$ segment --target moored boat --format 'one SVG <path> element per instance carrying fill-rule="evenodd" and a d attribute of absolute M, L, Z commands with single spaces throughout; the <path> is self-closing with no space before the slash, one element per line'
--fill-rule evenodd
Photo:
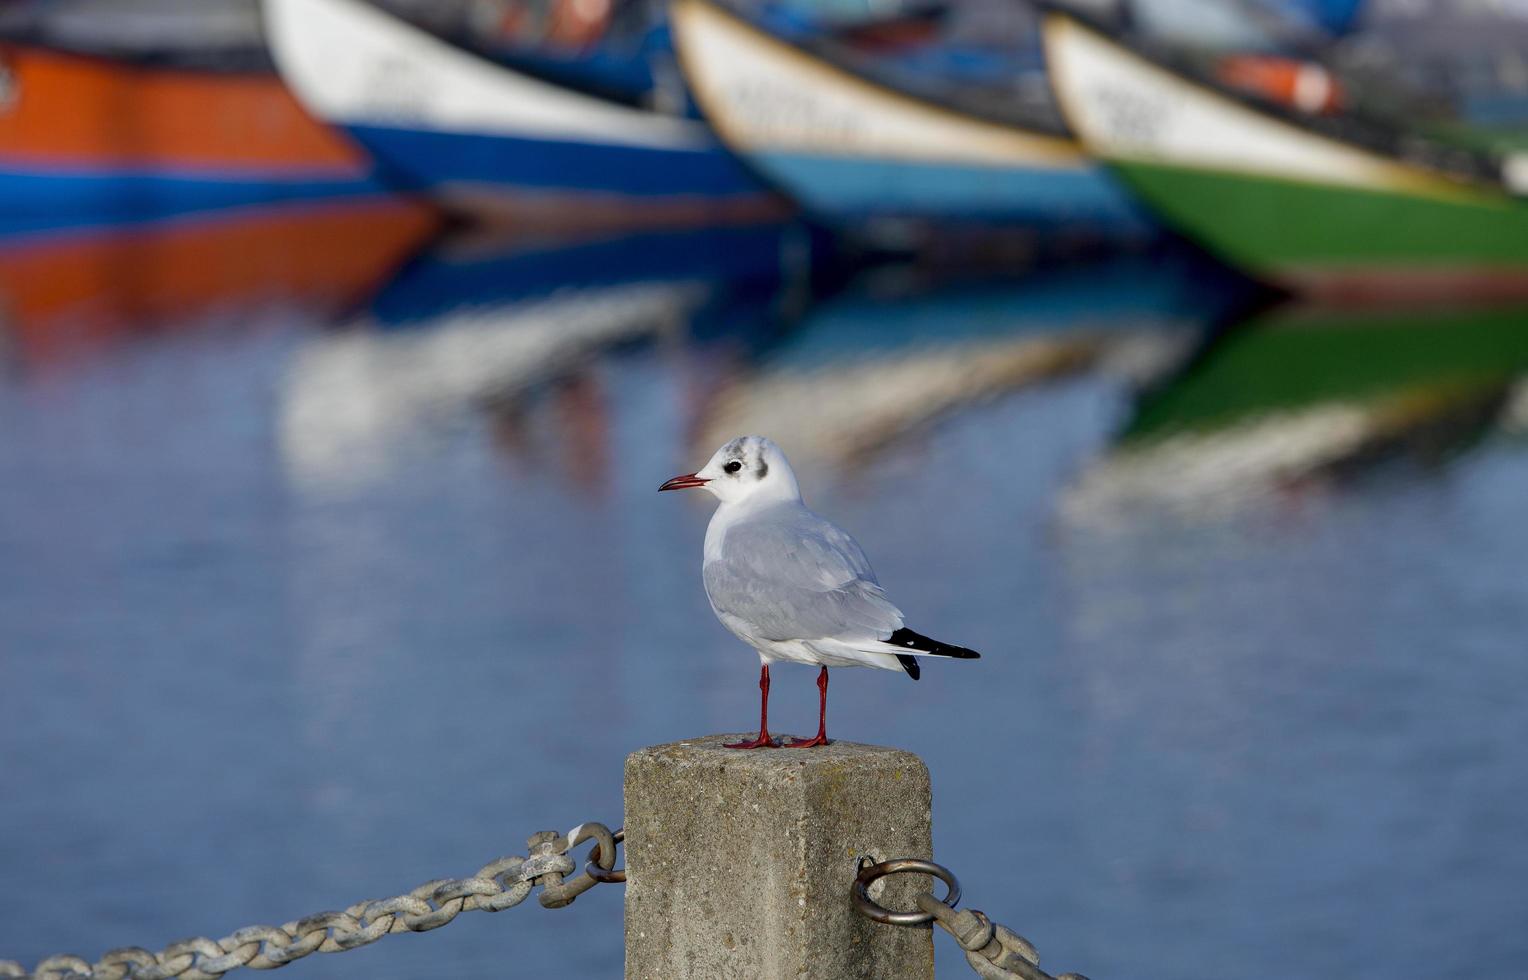
<path fill-rule="evenodd" d="M 780 211 L 780 202 L 696 120 L 635 108 L 568 89 L 480 57 L 359 0 L 265 0 L 266 23 L 273 55 L 293 90 L 319 116 L 345 128 L 401 182 L 459 210 L 599 224 L 701 224 L 758 217 Z"/>
<path fill-rule="evenodd" d="M 1091 151 L 1111 164 L 1120 176 L 1164 221 L 1245 271 L 1285 287 L 1341 300 L 1374 296 L 1528 296 L 1528 202 L 1522 195 L 1528 161 L 1435 141 L 1347 114 L 1303 115 L 1247 95 L 1223 91 L 1166 57 L 1148 56 L 1072 17 L 1056 13 L 1046 21 L 1045 36 L 1053 81 L 1068 121 Z"/>
<path fill-rule="evenodd" d="M 0 42 L 0 234 L 125 222 L 221 207 L 371 193 L 380 190 L 364 153 L 306 113 L 268 66 L 225 70 L 147 63 L 77 54 L 36 45 Z"/>
<path fill-rule="evenodd" d="M 1022 109 L 1015 93 L 980 101 L 969 88 L 951 90 L 948 99 L 896 86 L 833 57 L 829 44 L 782 38 L 709 0 L 676 0 L 669 12 L 683 71 L 701 110 L 727 143 L 762 174 L 813 213 L 836 224 L 870 228 L 928 222 L 1047 226 L 1074 232 L 1145 235 L 1151 226 L 1114 180 L 1082 151 L 1051 112 Z"/>

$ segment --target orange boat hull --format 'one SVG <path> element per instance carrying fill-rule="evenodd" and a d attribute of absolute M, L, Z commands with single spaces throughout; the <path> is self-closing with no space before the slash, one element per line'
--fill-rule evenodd
<path fill-rule="evenodd" d="M 14 44 L 0 46 L 0 233 L 139 219 L 149 216 L 280 200 L 376 192 L 370 159 L 343 136 L 308 115 L 273 72 L 230 73 L 129 64 Z"/>

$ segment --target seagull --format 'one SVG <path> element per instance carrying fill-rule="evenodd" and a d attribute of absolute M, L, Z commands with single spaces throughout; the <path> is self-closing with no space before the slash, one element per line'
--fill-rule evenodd
<path fill-rule="evenodd" d="M 777 747 L 766 726 L 771 663 L 782 660 L 819 666 L 820 728 L 814 738 L 788 740 L 786 747 L 803 748 L 829 744 L 825 727 L 828 667 L 866 666 L 903 671 L 915 681 L 920 677 L 919 656 L 976 659 L 978 652 L 934 640 L 905 627 L 902 612 L 887 598 L 859 545 L 849 534 L 805 506 L 794 474 L 782 450 L 766 437 L 746 436 L 728 441 L 699 471 L 674 477 L 659 486 L 659 491 L 702 488 L 720 501 L 705 533 L 702 580 L 712 608 L 723 625 L 760 654 L 760 731 L 754 740 L 726 744 L 733 749 Z"/>

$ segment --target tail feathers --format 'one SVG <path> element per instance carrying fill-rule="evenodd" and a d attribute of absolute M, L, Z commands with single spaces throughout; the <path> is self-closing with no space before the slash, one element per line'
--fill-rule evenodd
<path fill-rule="evenodd" d="M 976 659 L 981 656 L 978 652 L 965 648 L 940 642 L 904 627 L 896 630 L 885 642 L 890 645 L 906 649 L 918 655 L 966 659 Z M 900 653 L 897 657 L 916 680 L 916 675 L 906 662 L 912 658 Z"/>

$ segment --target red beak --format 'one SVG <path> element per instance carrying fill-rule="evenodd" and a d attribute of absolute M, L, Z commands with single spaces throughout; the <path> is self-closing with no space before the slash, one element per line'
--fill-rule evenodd
<path fill-rule="evenodd" d="M 709 481 L 692 473 L 674 477 L 663 484 L 659 487 L 659 492 L 671 490 L 687 489 L 701 487 Z"/>

